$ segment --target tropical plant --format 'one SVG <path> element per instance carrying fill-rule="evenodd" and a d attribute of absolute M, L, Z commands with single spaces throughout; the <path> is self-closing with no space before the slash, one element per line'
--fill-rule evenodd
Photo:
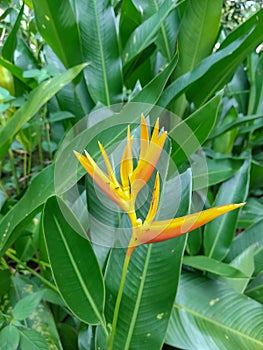
<path fill-rule="evenodd" d="M 148 1 L 126 0 L 119 1 L 63 0 L 1 1 L 1 8 L 0 105 L 1 120 L 0 133 L 0 251 L 1 255 L 0 276 L 0 348 L 7 349 L 203 349 L 262 348 L 263 342 L 262 190 L 263 163 L 262 154 L 262 76 L 263 8 L 231 29 L 222 20 L 223 0 Z M 79 164 L 78 159 L 89 174 Z"/>

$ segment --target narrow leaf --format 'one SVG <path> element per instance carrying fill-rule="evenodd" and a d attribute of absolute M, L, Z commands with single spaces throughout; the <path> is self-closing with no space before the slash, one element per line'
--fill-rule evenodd
<path fill-rule="evenodd" d="M 247 277 L 246 275 L 236 268 L 232 267 L 232 266 L 222 262 L 210 258 L 205 256 L 185 256 L 183 259 L 183 263 L 187 265 L 202 271 L 210 272 L 220 276 L 233 278 L 238 279 Z"/>

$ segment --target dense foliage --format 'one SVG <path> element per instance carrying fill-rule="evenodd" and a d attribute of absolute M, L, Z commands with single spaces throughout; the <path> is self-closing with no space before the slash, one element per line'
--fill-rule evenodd
<path fill-rule="evenodd" d="M 263 345 L 263 114 L 263 58 L 262 53 L 263 31 L 263 10 L 260 2 L 238 2 L 218 0 L 95 1 L 91 0 L 7 0 L 0 3 L 0 254 L 0 349 L 80 349 L 107 349 L 107 335 L 111 330 L 126 249 L 118 237 L 130 227 L 127 215 L 107 201 L 78 164 L 73 152 L 86 148 L 96 161 L 101 162 L 97 140 L 102 142 L 119 174 L 118 162 L 126 137 L 128 124 L 134 137 L 134 162 L 139 152 L 139 125 L 142 112 L 150 125 L 154 125 L 158 116 L 169 137 L 160 160 L 161 192 L 159 219 L 182 216 L 202 209 L 224 204 L 246 202 L 245 206 L 221 217 L 187 235 L 164 242 L 138 246 L 132 255 L 119 309 L 116 329 L 111 339 L 113 349 L 262 349 Z M 138 213 L 145 218 L 145 209 L 151 200 L 145 191 Z M 153 192 L 154 181 L 151 177 L 147 191 Z"/>

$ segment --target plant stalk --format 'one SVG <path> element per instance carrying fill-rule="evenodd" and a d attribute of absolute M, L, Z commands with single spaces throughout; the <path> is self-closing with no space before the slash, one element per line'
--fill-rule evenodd
<path fill-rule="evenodd" d="M 128 247 L 125 257 L 122 272 L 120 284 L 119 288 L 116 302 L 114 312 L 112 326 L 108 346 L 108 350 L 113 350 L 114 340 L 115 335 L 116 331 L 118 318 L 120 306 L 124 288 L 127 273 L 130 260 L 134 247 Z"/>

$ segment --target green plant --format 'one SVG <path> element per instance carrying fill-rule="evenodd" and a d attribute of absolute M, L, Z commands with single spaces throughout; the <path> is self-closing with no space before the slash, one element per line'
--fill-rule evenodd
<path fill-rule="evenodd" d="M 3 42 L 0 59 L 1 71 L 0 111 L 1 115 L 0 138 L 1 179 L 0 186 L 0 252 L 1 256 L 0 287 L 1 308 L 0 319 L 0 344 L 9 349 L 55 348 L 60 349 L 108 349 L 106 333 L 115 333 L 110 342 L 114 349 L 161 348 L 204 349 L 261 348 L 263 343 L 262 300 L 262 126 L 262 32 L 263 10 L 257 12 L 231 30 L 220 22 L 223 0 L 150 1 L 125 0 L 121 1 L 57 0 L 27 1 L 22 6 L 20 1 L 2 1 L 0 31 Z M 119 290 L 123 264 L 131 232 L 128 216 L 110 201 L 93 182 L 77 164 L 73 151 L 86 149 L 103 171 L 107 170 L 101 161 L 97 140 L 101 141 L 113 166 L 116 178 L 121 183 L 120 161 L 128 124 L 135 166 L 140 153 L 140 114 L 146 115 L 148 125 L 154 125 L 158 117 L 168 134 L 156 167 L 160 175 L 154 170 L 137 198 L 137 218 L 145 219 L 152 202 L 152 214 L 156 208 L 151 199 L 159 202 L 158 221 L 229 203 L 248 203 L 241 209 L 230 212 L 187 235 L 150 245 L 142 244 L 135 249 L 130 260 L 126 277 Z M 151 194 L 160 187 L 160 198 Z M 118 313 L 113 311 L 118 297 Z"/>

